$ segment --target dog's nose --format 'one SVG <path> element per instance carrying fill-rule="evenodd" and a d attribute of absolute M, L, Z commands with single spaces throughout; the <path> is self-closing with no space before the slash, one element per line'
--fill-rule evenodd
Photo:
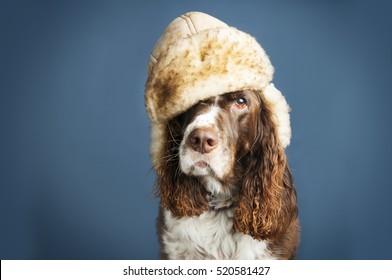
<path fill-rule="evenodd" d="M 217 147 L 218 143 L 218 137 L 216 132 L 215 132 L 213 128 L 199 128 L 194 130 L 189 134 L 188 138 L 188 142 L 191 147 L 196 151 L 202 153 L 209 153 Z"/>

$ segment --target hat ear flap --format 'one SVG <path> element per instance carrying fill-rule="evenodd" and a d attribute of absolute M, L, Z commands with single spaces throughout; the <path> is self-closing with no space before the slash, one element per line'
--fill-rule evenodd
<path fill-rule="evenodd" d="M 279 90 L 275 87 L 273 83 L 271 83 L 263 90 L 263 97 L 267 104 L 272 114 L 271 113 L 272 122 L 275 124 L 277 136 L 283 148 L 286 148 L 290 144 L 291 136 L 290 118 L 290 114 L 289 114 L 291 110 L 285 98 Z"/>

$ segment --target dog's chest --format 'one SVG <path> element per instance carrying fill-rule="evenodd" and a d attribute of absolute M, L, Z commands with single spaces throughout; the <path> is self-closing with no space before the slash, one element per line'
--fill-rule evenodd
<path fill-rule="evenodd" d="M 167 255 L 169 259 L 269 259 L 273 258 L 268 249 L 267 242 L 255 240 L 251 236 L 240 233 L 233 232 L 233 210 L 231 209 L 216 211 L 208 211 L 199 216 L 183 218 L 177 218 L 173 217 L 170 211 L 165 210 L 163 216 L 165 228 L 162 234 L 163 250 Z"/>

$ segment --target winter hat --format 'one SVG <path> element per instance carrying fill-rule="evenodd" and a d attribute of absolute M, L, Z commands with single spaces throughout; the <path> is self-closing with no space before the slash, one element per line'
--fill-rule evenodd
<path fill-rule="evenodd" d="M 238 30 L 211 16 L 198 12 L 189 12 L 172 21 L 161 36 L 151 54 L 148 66 L 148 77 L 145 90 L 145 103 L 151 122 L 151 154 L 154 164 L 161 155 L 167 121 L 185 111 L 198 102 L 205 99 L 226 93 L 242 90 L 258 90 L 266 101 L 274 117 L 274 122 L 277 127 L 278 136 L 284 148 L 289 145 L 291 136 L 289 113 L 290 109 L 285 99 L 271 82 L 273 75 L 274 69 L 266 53 L 253 37 L 248 34 Z"/>

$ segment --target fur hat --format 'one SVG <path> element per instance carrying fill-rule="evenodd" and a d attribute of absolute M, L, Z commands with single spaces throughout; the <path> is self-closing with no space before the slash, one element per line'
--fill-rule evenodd
<path fill-rule="evenodd" d="M 231 27 L 219 20 L 206 14 L 198 12 L 190 12 L 177 18 L 169 24 L 154 48 L 151 54 L 148 66 L 148 77 L 145 90 L 145 103 L 151 122 L 151 155 L 154 163 L 159 159 L 167 121 L 185 111 L 199 101 L 229 92 L 244 90 L 259 90 L 274 116 L 279 138 L 284 148 L 289 145 L 291 134 L 289 114 L 290 109 L 285 99 L 271 82 L 273 75 L 274 69 L 266 53 L 253 37 L 248 34 Z"/>

